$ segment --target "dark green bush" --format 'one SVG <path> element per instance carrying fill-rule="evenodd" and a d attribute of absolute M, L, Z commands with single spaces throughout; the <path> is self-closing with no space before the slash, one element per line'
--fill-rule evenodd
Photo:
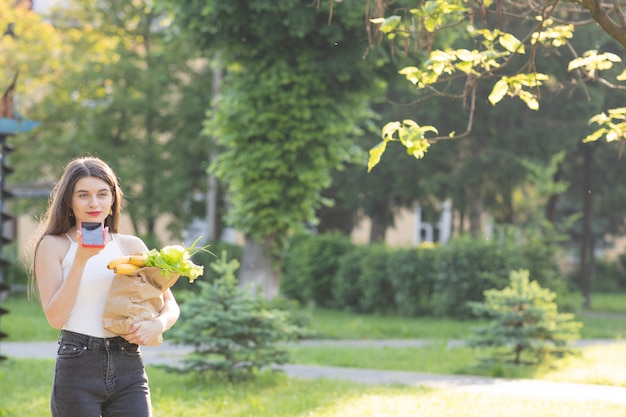
<path fill-rule="evenodd" d="M 369 248 L 363 245 L 356 246 L 350 251 L 344 254 L 338 262 L 338 270 L 333 285 L 333 307 L 348 311 L 361 312 L 360 307 L 360 301 L 363 296 L 363 291 L 359 283 L 359 277 L 361 276 L 364 263 L 363 260 L 369 255 Z"/>
<path fill-rule="evenodd" d="M 555 292 L 559 297 L 569 292 L 567 288 L 567 280 L 563 277 L 559 266 L 556 260 L 555 247 L 552 245 L 548 245 L 537 239 L 521 244 L 508 244 L 509 251 L 518 252 L 522 259 L 517 259 L 510 270 L 523 269 L 527 269 L 529 272 L 542 287 L 547 288 Z"/>
<path fill-rule="evenodd" d="M 387 269 L 393 288 L 395 307 L 397 314 L 409 317 L 432 314 L 433 310 L 432 300 L 435 284 L 437 279 L 439 262 L 439 250 L 435 248 L 431 249 L 399 248 L 388 251 Z"/>
<path fill-rule="evenodd" d="M 361 273 L 358 278 L 358 283 L 362 292 L 362 296 L 359 303 L 360 311 L 368 313 L 390 313 L 395 311 L 394 294 L 390 278 L 387 270 L 389 250 L 386 246 L 380 244 L 368 245 L 367 255 L 362 260 Z"/>
<path fill-rule="evenodd" d="M 324 234 L 316 236 L 298 236 L 290 241 L 288 254 L 285 258 L 283 272 L 281 279 L 281 293 L 290 298 L 294 298 L 304 304 L 312 302 L 319 306 L 328 307 L 333 304 L 333 283 L 338 269 L 339 261 L 344 254 L 352 249 L 353 245 L 347 236 L 338 234 Z"/>
<path fill-rule="evenodd" d="M 539 284 L 556 292 L 561 295 L 567 293 L 565 280 L 561 279 L 558 269 L 550 248 L 539 242 L 532 242 L 520 244 L 514 242 L 500 241 L 473 240 L 465 237 L 453 240 L 441 249 L 440 273 L 435 290 L 437 295 L 436 310 L 439 314 L 459 318 L 467 317 L 471 314 L 467 302 L 481 301 L 485 290 L 494 289 L 502 289 L 507 283 L 507 278 L 511 270 L 528 269 L 532 275 L 542 278 L 537 280 Z"/>
<path fill-rule="evenodd" d="M 482 301 L 484 291 L 492 288 L 501 289 L 506 285 L 511 263 L 510 257 L 515 255 L 506 250 L 506 246 L 490 241 L 462 238 L 451 241 L 440 249 L 439 275 L 435 287 L 435 313 L 444 316 L 451 316 L 457 318 L 466 318 L 471 316 L 467 301 Z"/>
<path fill-rule="evenodd" d="M 320 306 L 331 307 L 360 312 L 395 313 L 407 316 L 431 314 L 465 319 L 472 315 L 467 303 L 481 301 L 485 290 L 503 288 L 507 283 L 507 278 L 511 270 L 528 269 L 533 276 L 540 277 L 539 284 L 557 293 L 561 301 L 569 299 L 566 281 L 562 279 L 551 248 L 539 241 L 533 241 L 522 244 L 515 243 L 513 239 L 499 241 L 475 240 L 465 237 L 453 239 L 447 245 L 430 249 L 424 248 L 390 248 L 379 245 L 354 245 L 344 236 L 331 235 L 309 236 L 294 237 L 287 253 L 282 277 L 281 290 L 284 295 L 305 304 L 312 302 Z M 576 306 L 562 306 L 567 312 Z"/>
<path fill-rule="evenodd" d="M 312 302 L 312 291 L 307 279 L 310 275 L 308 254 L 308 242 L 316 237 L 309 234 L 298 234 L 289 239 L 286 249 L 283 256 L 283 263 L 282 272 L 280 280 L 280 292 L 282 296 L 296 300 L 303 304 L 308 304 Z"/>
<path fill-rule="evenodd" d="M 624 267 L 625 258 L 621 257 L 618 261 L 612 261 L 605 258 L 596 258 L 594 265 L 595 269 L 593 285 L 593 291 L 605 293 L 623 291 L 626 287 L 626 273 Z"/>

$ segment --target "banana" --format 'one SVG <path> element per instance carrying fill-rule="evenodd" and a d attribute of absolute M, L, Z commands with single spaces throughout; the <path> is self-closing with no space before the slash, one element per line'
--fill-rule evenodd
<path fill-rule="evenodd" d="M 130 275 L 134 274 L 137 270 L 141 269 L 141 267 L 133 264 L 127 263 L 120 263 L 113 268 L 113 271 L 117 274 L 126 275 Z"/>
<path fill-rule="evenodd" d="M 147 255 L 143 254 L 138 254 L 140 255 L 131 255 L 129 258 L 129 263 L 141 267 L 146 267 Z"/>
<path fill-rule="evenodd" d="M 132 255 L 119 257 L 112 260 L 107 264 L 107 269 L 114 270 L 117 265 L 124 264 L 131 264 L 140 267 L 146 266 L 147 255 L 143 254 L 136 255 Z"/>

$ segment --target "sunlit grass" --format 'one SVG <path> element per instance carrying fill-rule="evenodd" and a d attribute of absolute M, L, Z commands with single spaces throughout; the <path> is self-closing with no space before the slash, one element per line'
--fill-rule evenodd
<path fill-rule="evenodd" d="M 604 345 L 591 347 L 587 347 L 581 350 L 579 355 L 566 358 L 558 362 L 555 367 L 543 369 L 534 376 L 538 378 L 554 381 L 561 381 L 591 384 L 626 386 L 626 346 L 626 342 L 613 345 Z"/>
<path fill-rule="evenodd" d="M 192 375 L 171 374 L 160 368 L 148 366 L 148 373 L 152 390 L 154 417 L 354 417 L 526 417 L 530 416 L 553 417 L 623 417 L 626 413 L 626 407 L 597 401 L 540 400 L 513 393 L 507 394 L 472 393 L 454 390 L 437 390 L 414 387 L 386 386 L 371 386 L 332 380 L 304 380 L 289 378 L 282 374 L 263 373 L 257 380 L 234 384 L 211 379 L 201 379 Z M 48 403 L 53 367 L 53 360 L 10 360 L 0 363 L 0 417 L 37 417 L 49 415 Z"/>
<path fill-rule="evenodd" d="M 339 403 L 327 406 L 315 413 L 305 415 L 319 417 L 355 416 L 362 417 L 392 417 L 396 416 L 409 417 L 417 416 L 422 417 L 526 417 L 530 416 L 551 417 L 612 417 L 623 416 L 626 411 L 624 406 L 609 405 L 598 401 L 592 402 L 542 400 L 531 399 L 509 395 L 500 395 L 478 394 L 446 390 L 423 391 L 417 393 L 395 392 L 389 390 L 379 393 L 364 393 L 345 399 Z"/>

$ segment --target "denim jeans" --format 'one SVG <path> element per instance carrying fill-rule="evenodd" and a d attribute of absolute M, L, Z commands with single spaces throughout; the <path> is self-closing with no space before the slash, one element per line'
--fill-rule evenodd
<path fill-rule="evenodd" d="M 121 337 L 107 338 L 97 338 L 63 330 L 60 335 L 51 400 L 52 417 L 148 417 L 152 415 L 148 381 L 139 346 L 128 342 Z"/>

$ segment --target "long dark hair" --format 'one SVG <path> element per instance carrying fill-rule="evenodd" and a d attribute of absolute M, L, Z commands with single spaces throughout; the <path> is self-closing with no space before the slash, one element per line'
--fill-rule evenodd
<path fill-rule="evenodd" d="M 110 166 L 98 158 L 89 156 L 75 159 L 68 163 L 60 179 L 54 186 L 49 198 L 47 208 L 40 223 L 40 232 L 35 242 L 33 261 L 33 276 L 36 280 L 34 269 L 34 262 L 40 242 L 47 235 L 59 235 L 67 232 L 76 225 L 76 220 L 71 209 L 71 201 L 76 183 L 81 179 L 87 177 L 93 177 L 103 180 L 110 188 L 113 198 L 111 213 L 105 218 L 105 224 L 111 233 L 117 233 L 118 229 L 123 193 L 120 187 L 119 180 Z"/>

